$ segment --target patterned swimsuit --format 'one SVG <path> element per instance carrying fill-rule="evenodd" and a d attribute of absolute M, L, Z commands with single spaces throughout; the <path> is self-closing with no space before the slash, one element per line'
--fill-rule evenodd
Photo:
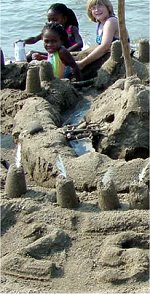
<path fill-rule="evenodd" d="M 59 56 L 59 51 L 57 51 L 51 54 L 48 54 L 48 59 L 46 60 L 52 64 L 52 65 L 54 76 L 60 78 L 60 79 L 64 78 L 68 78 L 71 72 L 71 70 L 70 66 L 67 65 L 67 66 L 62 62 Z"/>

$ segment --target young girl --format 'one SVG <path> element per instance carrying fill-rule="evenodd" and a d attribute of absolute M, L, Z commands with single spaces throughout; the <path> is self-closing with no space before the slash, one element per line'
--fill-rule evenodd
<path fill-rule="evenodd" d="M 66 78 L 70 76 L 71 74 L 71 70 L 72 70 L 76 78 L 76 80 L 80 80 L 80 72 L 78 67 L 69 51 L 63 46 L 68 46 L 68 37 L 66 32 L 63 26 L 59 24 L 55 23 L 47 23 L 44 27 L 42 31 L 42 37 L 46 51 L 48 52 L 48 56 L 47 61 L 51 63 L 53 68 L 54 76 L 57 77 L 62 78 Z M 38 60 L 42 60 L 44 56 L 40 55 L 42 56 L 38 55 Z"/>
<path fill-rule="evenodd" d="M 83 42 L 81 37 L 79 33 L 79 27 L 77 19 L 73 11 L 66 6 L 66 5 L 59 3 L 55 3 L 50 6 L 47 13 L 47 18 L 49 22 L 55 22 L 60 24 L 63 25 L 68 35 L 68 41 L 69 41 L 66 48 L 67 48 L 69 52 L 77 51 L 81 50 L 83 46 Z M 28 39 L 23 40 L 25 44 L 34 44 L 42 39 L 42 35 L 41 33 L 37 35 L 38 36 L 28 38 Z M 27 60 L 30 61 L 32 60 L 31 55 L 32 57 L 32 53 L 39 53 L 41 52 L 34 51 L 30 51 L 27 55 Z M 47 58 L 47 54 L 44 54 L 43 58 L 45 59 Z"/>
<path fill-rule="evenodd" d="M 77 61 L 78 66 L 82 71 L 85 67 L 85 71 L 86 71 L 88 64 L 90 67 L 93 62 L 94 62 L 94 66 L 97 66 L 97 69 L 100 68 L 101 62 L 100 58 L 104 57 L 104 61 L 109 58 L 109 54 L 111 45 L 113 41 L 119 39 L 119 30 L 118 21 L 114 13 L 112 3 L 108 0 L 88 0 L 87 5 L 87 13 L 89 17 L 92 21 L 97 22 L 96 39 L 96 41 L 98 45 L 90 54 L 80 61 Z"/>
<path fill-rule="evenodd" d="M 71 52 L 76 51 L 82 50 L 81 49 L 83 46 L 83 42 L 81 37 L 79 33 L 79 25 L 76 17 L 73 11 L 66 6 L 66 5 L 59 3 L 54 3 L 56 4 L 52 4 L 48 10 L 48 15 L 47 13 L 48 21 L 51 22 L 55 22 L 63 25 L 68 35 L 68 46 L 70 47 L 66 48 Z"/>

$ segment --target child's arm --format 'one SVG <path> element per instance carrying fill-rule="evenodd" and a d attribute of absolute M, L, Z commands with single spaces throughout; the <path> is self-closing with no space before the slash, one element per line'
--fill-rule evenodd
<path fill-rule="evenodd" d="M 40 34 L 34 37 L 30 37 L 30 38 L 24 40 L 25 44 L 34 44 L 42 39 L 42 35 L 40 32 Z"/>
<path fill-rule="evenodd" d="M 18 40 L 17 42 L 22 41 L 25 43 L 23 44 L 30 44 L 28 45 L 33 44 L 34 44 L 42 39 L 42 35 L 40 32 L 40 34 L 34 37 L 31 37 L 27 39 L 22 40 Z"/>
<path fill-rule="evenodd" d="M 72 26 L 72 33 L 75 39 L 75 41 L 76 43 L 72 46 L 68 48 L 67 48 L 69 52 L 72 52 L 81 50 L 83 46 L 83 41 L 81 36 L 80 36 L 78 28 L 76 26 Z"/>
<path fill-rule="evenodd" d="M 37 53 L 33 53 L 32 56 L 32 60 L 36 60 L 40 61 L 43 60 L 47 60 L 47 54 L 41 53 L 35 52 Z"/>
<path fill-rule="evenodd" d="M 110 50 L 113 38 L 113 37 L 118 29 L 118 22 L 116 18 L 109 18 L 105 23 L 103 27 L 103 35 L 101 44 L 96 47 L 92 52 L 80 61 L 77 61 L 77 63 L 81 71 L 86 65 L 88 65 L 95 61 L 101 57 Z"/>
<path fill-rule="evenodd" d="M 78 66 L 75 61 L 74 59 L 68 50 L 68 49 L 65 48 L 65 47 L 61 47 L 63 48 L 60 48 L 59 52 L 59 56 L 61 60 L 65 65 L 69 65 L 73 70 L 73 72 L 77 81 L 80 81 L 81 79 L 81 73 Z"/>

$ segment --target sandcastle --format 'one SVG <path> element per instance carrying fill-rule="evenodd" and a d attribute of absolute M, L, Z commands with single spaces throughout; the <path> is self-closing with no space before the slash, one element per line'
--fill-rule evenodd
<path fill-rule="evenodd" d="M 47 100 L 51 102 L 51 101 L 53 97 L 53 104 L 56 109 L 56 105 L 60 114 L 67 109 L 66 104 L 72 104 L 68 98 L 65 92 L 65 90 L 63 94 L 65 98 L 66 99 L 62 98 L 62 91 L 58 97 L 58 104 L 56 99 L 56 95 L 51 94 L 55 94 L 59 83 L 61 84 L 61 89 L 65 89 L 66 84 L 68 84 L 68 89 L 71 83 L 70 82 L 64 83 L 64 81 L 60 81 L 59 79 L 55 79 L 53 73 L 51 64 L 48 63 L 44 61 L 41 62 L 34 65 L 29 66 L 26 83 L 26 90 L 27 92 L 33 94 L 31 93 L 41 94 L 41 97 L 44 92 L 43 99 L 43 101 Z M 52 139 L 47 139 L 48 143 L 45 138 L 45 131 L 44 127 L 45 121 L 48 117 L 48 123 L 49 121 L 49 111 L 52 111 L 52 107 L 47 104 L 46 105 L 46 115 L 39 117 L 39 114 L 43 114 L 43 108 L 38 110 L 40 110 L 37 117 L 39 118 L 38 124 L 36 119 L 35 120 L 36 124 L 32 122 L 31 127 L 30 129 L 29 120 L 27 117 L 27 122 L 24 127 L 26 131 L 27 128 L 29 134 L 35 137 L 33 139 L 35 145 L 35 140 L 38 139 L 35 135 L 39 132 L 41 137 L 40 142 L 42 142 L 41 139 L 42 137 L 43 143 L 45 140 L 44 146 L 48 146 L 48 148 L 52 148 L 50 147 L 54 145 L 49 142 Z M 123 60 L 122 55 L 122 50 L 120 41 L 115 41 L 112 45 L 110 59 L 102 66 L 101 71 L 102 78 L 106 79 L 106 84 L 109 79 L 111 79 L 114 70 L 118 64 L 122 63 Z M 101 186 L 99 189 L 101 199 L 99 200 L 99 204 L 102 200 L 103 203 L 99 206 L 104 207 L 106 205 L 106 209 L 115 209 L 119 208 L 119 204 L 115 191 L 114 183 L 110 182 L 108 187 Z M 68 206 L 67 201 L 70 201 L 69 190 L 67 187 L 67 193 L 61 194 L 60 190 L 64 191 L 62 187 L 60 189 L 59 185 L 62 180 L 62 186 L 65 185 L 67 181 L 73 186 L 73 182 L 71 183 L 70 179 L 67 180 L 63 179 L 60 180 L 59 177 L 57 180 L 54 178 L 52 182 L 55 183 L 55 180 L 56 182 L 57 188 L 59 192 L 57 193 L 58 203 L 60 206 L 64 207 Z M 46 179 L 44 182 L 45 187 L 47 185 L 51 186 L 51 176 L 50 172 L 47 176 L 44 175 L 45 171 L 45 167 L 42 160 L 41 162 L 40 162 L 38 167 L 38 160 L 37 162 L 35 158 L 36 165 L 35 163 L 35 171 L 34 175 L 35 179 L 41 183 L 43 183 L 41 179 L 41 173 Z M 117 81 L 121 83 L 122 87 L 123 88 L 120 88 L 125 90 L 130 87 L 130 81 Z M 68 152 L 73 156 L 72 152 L 67 145 L 67 142 L 66 142 L 62 140 L 61 144 L 58 146 L 65 147 L 64 150 L 70 150 L 66 152 Z M 52 156 L 49 157 L 48 160 L 51 164 L 53 166 L 55 159 L 55 155 L 56 151 L 55 148 L 52 152 Z M 105 146 L 107 142 L 105 142 L 105 137 L 100 148 L 103 148 L 104 155 L 105 154 L 109 156 L 111 154 L 105 152 L 106 147 Z M 73 198 L 73 204 L 69 204 L 69 206 L 73 206 L 77 204 L 76 199 L 75 192 L 72 192 Z M 109 198 L 113 196 L 111 195 L 114 195 L 116 204 L 111 206 L 111 203 L 109 203 Z M 33 116 L 31 114 L 33 112 L 27 114 L 26 109 L 25 107 L 22 108 L 22 113 L 25 112 L 25 117 L 29 116 L 29 117 Z M 113 112 L 109 117 L 111 116 L 112 117 L 112 121 L 107 121 L 107 123 L 111 123 L 111 122 L 115 121 L 115 116 Z M 19 122 L 20 126 L 20 130 L 22 133 L 24 120 Z M 43 81 L 49 82 L 46 85 L 45 90 L 43 84 L 41 87 L 41 85 Z M 56 134 L 56 130 L 55 132 L 55 136 L 53 135 L 56 140 L 56 145 L 53 146 L 57 146 L 59 141 L 61 140 L 55 138 Z M 27 157 L 28 159 L 28 154 L 25 153 L 27 152 L 25 149 L 24 154 L 25 162 Z M 29 99 L 34 102 L 34 105 L 36 104 L 36 100 L 34 97 L 34 99 L 30 97 Z M 29 165 L 29 170 L 33 168 L 30 165 L 30 160 L 28 160 L 27 165 Z M 74 181 L 74 176 L 70 171 L 69 175 Z M 51 130 L 50 135 L 47 131 L 46 137 L 48 138 L 49 135 L 52 136 L 52 132 Z M 29 146 L 31 146 L 32 142 L 32 138 L 30 136 L 29 141 L 30 141 Z M 73 90 L 73 101 L 75 95 L 77 96 L 74 90 L 73 88 Z M 44 148 L 44 153 L 43 157 L 48 155 L 47 154 Z M 76 180 L 75 185 L 78 191 L 78 184 Z M 16 117 L 16 121 L 17 121 L 17 117 L 19 118 L 20 117 L 19 112 Z M 129 101 L 130 96 L 129 95 L 128 102 L 128 106 L 130 101 L 130 99 Z M 25 104 L 24 106 L 27 104 L 29 105 L 29 100 Z M 111 152 L 112 152 L 113 146 L 112 144 L 111 148 Z M 39 154 L 40 159 L 42 156 L 42 154 Z M 44 158 L 44 162 L 47 161 L 47 157 L 46 159 Z M 38 100 L 39 97 L 37 97 L 37 103 L 39 103 Z M 112 88 L 112 93 L 115 92 Z M 40 93 L 41 90 L 43 90 L 43 93 Z M 97 152 L 98 152 L 102 151 L 98 149 Z M 117 153 L 116 158 L 117 160 L 118 154 L 118 153 Z M 82 185 L 84 190 L 84 186 L 87 187 L 85 186 L 87 185 Z M 145 101 L 147 98 L 145 94 L 145 96 Z M 36 112 L 36 107 L 34 106 L 34 108 Z M 54 116 L 56 116 L 55 111 L 54 112 Z M 60 123 L 61 124 L 55 125 L 59 126 L 62 124 Z M 35 156 L 36 158 L 36 152 L 33 157 Z M 99 84 L 98 83 L 98 87 L 101 85 Z M 54 81 L 50 83 L 49 84 L 50 81 Z M 122 99 L 122 100 L 124 104 L 124 100 Z M 123 109 L 122 113 L 123 111 L 124 113 L 124 107 Z M 71 94 L 69 98 L 71 97 L 72 96 Z M 108 203 L 107 204 L 107 200 L 108 198 Z M 27 140 L 27 138 L 23 140 Z M 49 179 L 48 177 L 50 177 L 50 181 Z M 92 186 L 91 182 L 90 185 Z M 135 79 L 135 77 L 132 78 Z M 35 119 L 36 115 L 35 113 Z M 120 149 L 119 152 L 121 152 Z M 95 185 L 95 183 L 92 184 Z M 100 75 L 98 78 L 99 79 Z M 132 103 L 132 98 L 131 101 Z M 104 104 L 105 105 L 106 101 Z M 138 118 L 138 113 L 137 116 Z M 18 124 L 17 122 L 16 125 Z M 34 151 L 34 146 L 33 149 Z M 105 190 L 106 187 L 106 192 Z M 108 189 L 111 188 L 110 190 Z"/>
<path fill-rule="evenodd" d="M 98 193 L 98 202 L 101 210 L 115 210 L 120 208 L 120 205 L 119 200 L 117 196 L 117 193 L 113 180 L 110 179 L 110 180 L 105 183 L 101 182 L 99 182 L 97 187 Z"/>
<path fill-rule="evenodd" d="M 21 195 L 26 193 L 27 189 L 26 184 L 25 175 L 22 163 L 21 162 L 21 144 L 19 143 L 17 147 L 17 151 L 15 161 L 15 163 L 10 165 L 8 170 L 6 179 L 5 190 L 6 193 L 9 198 L 13 198 L 20 197 Z"/>
<path fill-rule="evenodd" d="M 39 74 L 41 83 L 42 81 L 46 81 L 48 82 L 54 79 L 55 78 L 53 73 L 53 69 L 51 63 L 45 61 L 41 61 L 40 66 Z"/>
<path fill-rule="evenodd" d="M 116 62 L 120 62 L 122 55 L 122 51 L 121 42 L 118 40 L 116 40 L 116 41 L 112 43 L 111 48 L 111 56 L 110 56 L 113 61 Z"/>
<path fill-rule="evenodd" d="M 145 194 L 146 200 L 148 188 L 142 184 L 143 190 L 138 185 L 128 192 L 131 181 L 138 178 L 139 174 L 147 163 L 147 155 L 142 158 L 141 154 L 145 148 L 145 126 L 142 122 L 147 120 L 147 96 L 143 85 L 138 86 L 138 80 L 118 80 L 118 85 L 114 84 L 108 91 L 96 97 L 91 124 L 98 123 L 100 130 L 104 128 L 104 135 L 111 139 L 109 131 L 115 130 L 115 120 L 118 132 L 122 133 L 119 139 L 114 133 L 114 139 L 108 143 L 106 153 L 101 153 L 104 146 L 101 139 L 97 152 L 90 152 L 78 157 L 70 147 L 64 136 L 61 122 L 57 128 L 56 106 L 59 114 L 65 112 L 67 103 L 68 107 L 72 104 L 70 99 L 77 101 L 77 96 L 72 94 L 67 96 L 64 90 L 65 82 L 55 79 L 43 85 L 44 98 L 39 97 L 41 93 L 31 96 L 26 93 L 24 105 L 15 116 L 15 125 L 18 129 L 16 139 L 22 140 L 22 148 L 23 164 L 28 173 L 28 179 L 33 179 L 27 195 L 23 195 L 25 188 L 24 174 L 20 172 L 20 179 L 18 174 L 21 167 L 14 167 L 15 172 L 11 174 L 12 180 L 8 182 L 10 170 L 7 176 L 7 195 L 2 196 L 2 239 L 3 243 L 2 250 L 2 284 L 8 291 L 12 284 L 18 288 L 31 292 L 42 290 L 68 291 L 75 289 L 80 292 L 89 290 L 107 292 L 111 288 L 119 285 L 119 292 L 123 289 L 124 282 L 126 292 L 136 291 L 135 284 L 139 292 L 140 282 L 143 286 L 148 279 L 148 211 L 141 208 L 137 209 L 142 203 L 142 198 Z M 64 158 L 65 164 L 69 177 L 56 176 L 55 165 L 58 152 Z M 118 117 L 119 111 L 121 111 L 120 118 L 127 118 L 126 124 L 121 127 Z M 106 173 L 111 168 L 112 176 L 105 184 Z M 16 91 L 9 94 L 9 101 L 13 101 L 13 97 L 17 96 Z M 129 146 L 134 152 L 130 150 L 123 139 L 122 135 L 129 140 Z M 131 109 L 131 116 L 127 117 L 126 110 L 130 105 Z M 59 100 L 53 94 L 57 89 L 60 93 Z M 134 201 L 139 192 L 141 203 Z M 54 100 L 53 106 L 44 97 Z M 58 83 L 62 83 L 62 91 L 58 90 Z M 129 201 L 133 203 L 133 208 L 129 209 Z M 130 152 L 128 157 L 124 155 L 126 150 Z M 88 95 L 91 95 L 90 89 L 86 89 Z M 112 160 L 115 153 L 117 160 Z M 127 127 L 132 126 L 131 132 Z M 128 201 L 127 205 L 121 204 Z M 133 139 L 137 140 L 133 145 Z M 149 181 L 145 178 L 145 184 Z M 46 74 L 43 79 L 47 79 Z M 29 285 L 30 289 L 25 288 Z M 78 275 L 76 280 L 76 271 Z M 93 282 L 91 285 L 90 278 Z"/>
<path fill-rule="evenodd" d="M 143 39 L 141 41 L 140 39 L 139 46 L 139 60 L 144 63 L 148 63 L 149 61 L 149 55 L 150 49 L 149 40 Z"/>
<path fill-rule="evenodd" d="M 39 67 L 37 66 L 32 66 L 34 65 L 30 66 L 27 72 L 26 85 L 26 92 L 29 93 L 33 93 L 33 94 L 37 93 L 41 91 L 41 87 L 39 75 Z"/>
<path fill-rule="evenodd" d="M 7 175 L 6 181 L 5 190 L 6 193 L 9 198 L 14 198 L 19 197 L 23 194 L 25 194 L 27 190 L 25 176 L 23 166 L 19 166 L 18 168 L 15 164 L 11 164 L 13 165 L 10 165 Z"/>
<path fill-rule="evenodd" d="M 69 178 L 65 178 L 61 176 L 62 177 L 57 177 L 56 184 L 56 190 L 57 204 L 63 208 L 73 208 L 77 207 L 78 201 L 76 194 L 74 185 L 73 180 Z"/>
<path fill-rule="evenodd" d="M 129 198 L 129 205 L 130 209 L 149 209 L 149 192 L 148 187 L 144 182 L 138 183 L 135 182 L 130 185 Z"/>
<path fill-rule="evenodd" d="M 42 61 L 37 64 L 33 65 L 34 64 L 29 65 L 29 68 L 27 72 L 26 83 L 26 92 L 29 93 L 36 94 L 42 91 L 42 82 L 49 82 L 55 79 L 52 66 L 49 62 L 45 61 Z"/>
<path fill-rule="evenodd" d="M 98 72 L 98 75 L 95 84 L 96 88 L 99 89 L 107 86 L 109 82 L 111 79 L 113 73 L 116 68 L 116 67 L 122 60 L 122 51 L 121 42 L 118 40 L 116 40 L 116 41 L 112 43 L 111 50 L 111 54 L 109 58 L 101 67 Z"/>

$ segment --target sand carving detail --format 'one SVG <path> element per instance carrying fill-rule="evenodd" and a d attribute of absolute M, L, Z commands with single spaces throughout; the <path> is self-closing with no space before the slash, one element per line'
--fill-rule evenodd
<path fill-rule="evenodd" d="M 118 234 L 114 236 L 108 237 L 104 240 L 99 253 L 98 263 L 103 266 L 103 273 L 99 275 L 99 278 L 104 280 L 106 282 L 118 283 L 122 283 L 128 279 L 132 280 L 143 280 L 143 275 L 145 275 L 145 278 L 148 279 L 148 271 L 149 266 L 148 265 L 148 240 L 145 239 L 146 236 L 143 234 L 139 234 L 128 231 L 130 232 L 125 232 Z"/>
<path fill-rule="evenodd" d="M 63 274 L 63 267 L 62 262 L 64 258 L 65 262 L 65 253 L 63 257 L 62 252 L 66 253 L 65 252 L 71 245 L 71 240 L 69 236 L 63 230 L 50 228 L 53 230 L 49 234 L 39 238 L 25 247 L 20 250 L 13 256 L 9 256 L 9 258 L 3 258 L 3 268 L 2 273 L 26 279 L 46 281 L 50 280 L 51 278 L 55 278 L 59 274 Z M 55 254 L 58 258 L 59 255 L 60 263 L 61 265 L 55 262 Z M 50 260 L 51 256 L 54 261 Z"/>

